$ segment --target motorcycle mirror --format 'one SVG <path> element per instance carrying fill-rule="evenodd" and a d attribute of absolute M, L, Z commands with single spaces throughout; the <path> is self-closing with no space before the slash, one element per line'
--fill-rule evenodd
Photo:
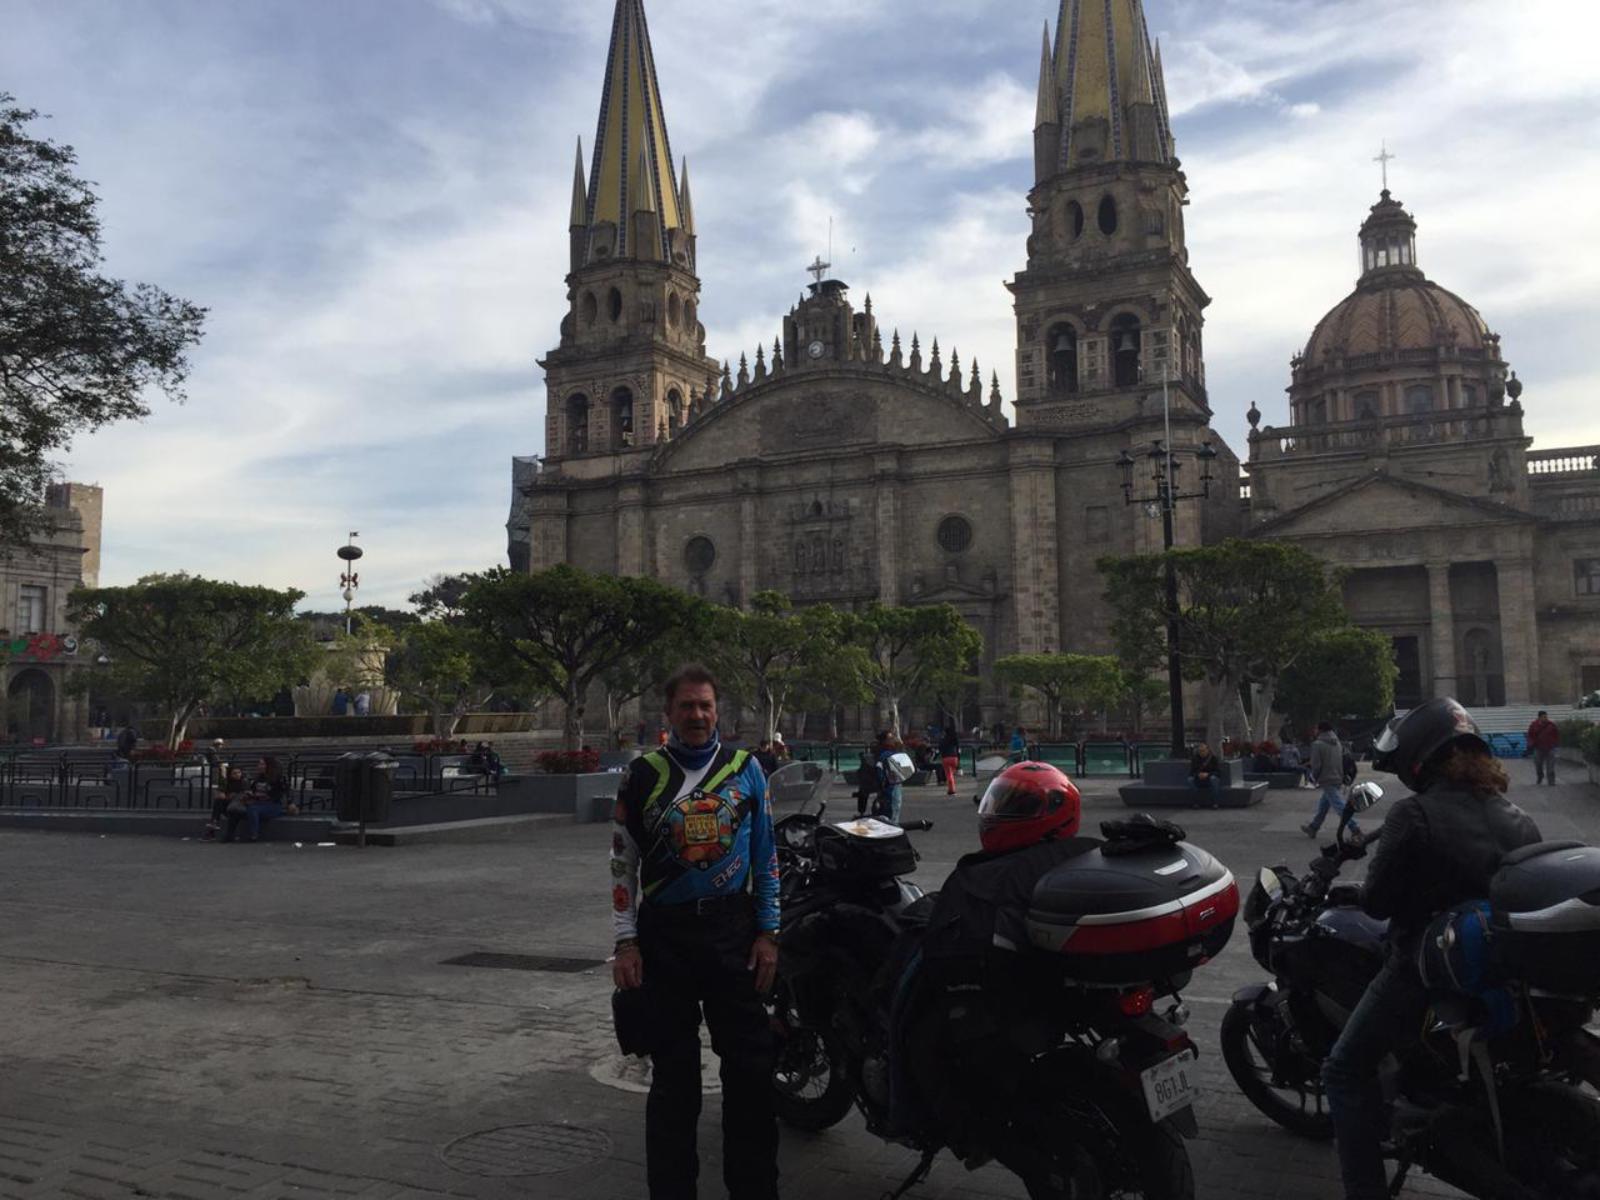
<path fill-rule="evenodd" d="M 1278 901 L 1284 895 L 1281 880 L 1273 869 L 1262 867 L 1258 875 L 1258 883 L 1262 890 L 1272 902 Z"/>

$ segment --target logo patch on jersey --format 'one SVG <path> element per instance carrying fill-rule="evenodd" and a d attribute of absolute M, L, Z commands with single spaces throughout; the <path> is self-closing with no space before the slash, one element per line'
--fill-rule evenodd
<path fill-rule="evenodd" d="M 704 871 L 718 863 L 732 851 L 739 822 L 737 811 L 725 797 L 696 790 L 671 805 L 666 816 L 667 836 L 677 858 L 685 865 Z"/>

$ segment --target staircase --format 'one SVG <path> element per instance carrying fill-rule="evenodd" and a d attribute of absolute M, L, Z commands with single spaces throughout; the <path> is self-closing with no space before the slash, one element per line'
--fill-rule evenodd
<path fill-rule="evenodd" d="M 1542 709 L 1547 712 L 1550 720 L 1558 723 L 1569 720 L 1586 720 L 1592 723 L 1600 723 L 1600 709 L 1594 708 L 1580 709 L 1572 705 L 1518 705 L 1514 706 L 1468 708 L 1484 733 L 1524 734 Z"/>

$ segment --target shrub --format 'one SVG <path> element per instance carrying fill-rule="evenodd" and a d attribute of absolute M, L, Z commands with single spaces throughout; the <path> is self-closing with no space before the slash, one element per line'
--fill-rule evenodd
<path fill-rule="evenodd" d="M 541 770 L 549 774 L 566 774 L 597 773 L 600 768 L 600 757 L 597 751 L 590 749 L 584 749 L 575 751 L 564 750 L 554 751 L 546 751 L 539 753 L 536 760 Z"/>

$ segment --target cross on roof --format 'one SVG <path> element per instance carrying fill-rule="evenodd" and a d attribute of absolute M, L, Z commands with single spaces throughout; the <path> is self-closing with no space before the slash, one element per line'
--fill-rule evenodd
<path fill-rule="evenodd" d="M 814 262 L 805 270 L 815 276 L 816 284 L 819 290 L 824 275 L 831 267 L 831 263 L 824 261 L 819 253 Z"/>
<path fill-rule="evenodd" d="M 1380 163 L 1382 169 L 1383 191 L 1388 192 L 1387 170 L 1389 162 L 1396 160 L 1397 156 L 1387 150 L 1386 138 L 1383 143 L 1380 155 L 1375 157 L 1373 161 Z"/>

